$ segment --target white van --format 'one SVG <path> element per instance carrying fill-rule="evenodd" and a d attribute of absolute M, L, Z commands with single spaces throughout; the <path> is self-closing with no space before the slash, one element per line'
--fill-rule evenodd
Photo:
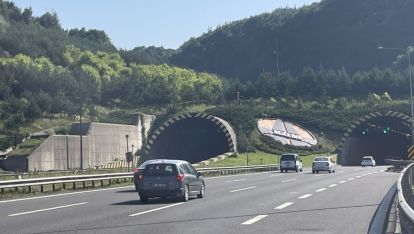
<path fill-rule="evenodd" d="M 287 172 L 288 170 L 292 170 L 298 172 L 298 171 L 302 172 L 303 168 L 302 161 L 299 155 L 295 154 L 282 154 L 280 160 L 280 171 L 283 172 Z"/>

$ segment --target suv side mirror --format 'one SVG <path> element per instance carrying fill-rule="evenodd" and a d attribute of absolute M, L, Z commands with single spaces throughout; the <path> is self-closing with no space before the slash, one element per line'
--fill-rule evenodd
<path fill-rule="evenodd" d="M 201 172 L 197 172 L 197 177 L 199 177 L 203 175 Z"/>

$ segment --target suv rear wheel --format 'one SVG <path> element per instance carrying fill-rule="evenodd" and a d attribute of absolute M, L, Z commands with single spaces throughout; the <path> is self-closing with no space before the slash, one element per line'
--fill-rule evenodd
<path fill-rule="evenodd" d="M 140 199 L 141 203 L 147 203 L 148 201 L 148 197 L 142 196 L 140 194 Z"/>
<path fill-rule="evenodd" d="M 187 202 L 189 199 L 189 189 L 188 185 L 185 185 L 184 192 L 184 193 L 181 199 L 183 202 Z"/>
<path fill-rule="evenodd" d="M 205 193 L 205 186 L 203 182 L 201 189 L 200 188 L 200 192 L 197 196 L 197 198 L 203 198 Z"/>

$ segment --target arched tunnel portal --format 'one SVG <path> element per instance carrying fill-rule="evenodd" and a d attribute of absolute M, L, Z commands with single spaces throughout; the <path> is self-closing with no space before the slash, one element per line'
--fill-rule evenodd
<path fill-rule="evenodd" d="M 156 130 L 149 139 L 145 149 L 145 153 L 141 159 L 141 163 L 147 160 L 154 159 L 179 159 L 194 163 L 209 159 L 222 154 L 230 152 L 237 152 L 236 136 L 230 124 L 222 119 L 211 115 L 199 113 L 188 113 L 175 116 L 167 121 Z"/>
<path fill-rule="evenodd" d="M 347 130 L 342 140 L 343 142 L 339 147 L 341 159 L 341 165 L 348 166 L 360 165 L 361 159 L 364 156 L 372 156 L 375 158 L 377 165 L 385 165 L 385 159 L 398 159 L 407 160 L 407 150 L 410 146 L 411 140 L 409 117 L 403 114 L 396 112 L 389 111 L 385 114 L 377 112 L 366 115 L 359 119 L 354 121 L 352 125 Z"/>

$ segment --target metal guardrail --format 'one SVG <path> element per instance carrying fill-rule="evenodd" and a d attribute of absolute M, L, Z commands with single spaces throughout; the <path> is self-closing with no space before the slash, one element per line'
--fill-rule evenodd
<path fill-rule="evenodd" d="M 102 186 L 105 180 L 108 180 L 110 185 L 113 180 L 117 180 L 118 183 L 121 178 L 126 182 L 128 180 L 133 181 L 132 172 L 126 172 L 122 173 L 97 174 L 93 175 L 80 175 L 68 176 L 36 178 L 28 179 L 12 180 L 8 180 L 0 181 L 0 190 L 3 194 L 5 189 L 17 189 L 21 187 L 27 187 L 30 194 L 33 186 L 40 186 L 40 191 L 43 192 L 46 185 L 52 185 L 52 191 L 55 191 L 55 185 L 62 184 L 64 190 L 67 184 L 72 184 L 72 189 L 76 189 L 77 183 L 82 183 L 82 187 L 86 189 L 86 182 L 92 182 L 92 187 L 95 187 L 96 181 L 100 181 L 100 185 Z M 277 170 L 279 165 L 277 164 L 273 164 L 271 165 L 243 166 L 229 167 L 203 168 L 196 170 L 202 173 L 207 176 L 222 175 L 241 173 L 254 172 L 268 171 Z"/>
<path fill-rule="evenodd" d="M 399 214 L 401 229 L 402 233 L 414 233 L 414 209 L 413 211 L 414 203 L 413 185 L 414 175 L 414 162 L 402 171 L 398 180 L 397 184 L 398 194 L 397 192 L 398 198 L 398 204 Z"/>

